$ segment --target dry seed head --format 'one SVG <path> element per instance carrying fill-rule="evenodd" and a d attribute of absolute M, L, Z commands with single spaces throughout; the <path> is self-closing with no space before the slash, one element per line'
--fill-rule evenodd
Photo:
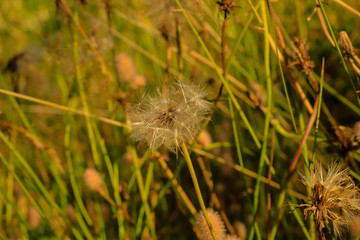
<path fill-rule="evenodd" d="M 154 95 L 146 95 L 141 103 L 133 108 L 129 113 L 133 128 L 130 136 L 131 140 L 143 142 L 147 144 L 151 150 L 155 150 L 162 146 L 164 146 L 171 151 L 177 150 L 181 144 L 193 139 L 200 127 L 201 123 L 212 108 L 212 104 L 202 98 L 206 95 L 202 88 L 195 85 L 191 85 L 182 83 L 177 83 L 169 86 L 169 88 L 162 91 L 159 88 Z"/>
<path fill-rule="evenodd" d="M 356 138 L 356 135 L 354 135 L 355 126 L 354 128 L 339 125 L 335 130 L 335 134 L 338 140 L 338 143 L 341 151 L 346 152 L 353 149 L 357 144 L 357 142 L 355 142 Z"/>
<path fill-rule="evenodd" d="M 226 239 L 226 232 L 224 223 L 221 218 L 218 212 L 215 211 L 211 208 L 207 208 L 207 213 L 217 239 L 221 240 Z M 197 213 L 196 218 L 196 222 L 199 228 L 200 234 L 200 240 L 213 240 L 213 238 L 208 225 L 204 216 L 203 215 L 202 211 L 201 211 Z"/>
<path fill-rule="evenodd" d="M 332 225 L 336 238 L 338 238 L 342 236 L 345 230 L 349 228 L 353 221 L 354 216 L 360 213 L 360 193 L 351 177 L 348 175 L 349 169 L 342 170 L 340 164 L 335 163 L 330 166 L 326 176 L 324 176 L 320 167 L 315 167 L 310 170 L 309 178 L 306 178 L 303 174 L 302 180 L 305 185 L 310 186 L 312 190 L 312 194 L 310 198 L 310 204 L 305 204 L 306 207 L 304 211 L 305 218 L 308 219 L 310 213 L 314 214 L 314 221 L 321 238 L 325 237 L 326 225 Z"/>
<path fill-rule="evenodd" d="M 131 81 L 134 77 L 136 73 L 135 67 L 133 62 L 131 58 L 128 54 L 124 53 L 121 53 L 116 56 L 116 67 L 120 78 L 125 81 L 127 82 Z"/>
<path fill-rule="evenodd" d="M 356 236 L 360 233 L 360 216 L 356 216 L 354 219 L 353 223 L 351 227 L 351 235 L 355 237 Z"/>
<path fill-rule="evenodd" d="M 223 0 L 221 1 L 217 1 L 217 3 L 219 6 L 220 11 L 223 11 L 225 15 L 225 19 L 229 13 L 233 10 L 231 9 L 238 7 L 238 4 L 237 6 L 234 0 Z"/>
<path fill-rule="evenodd" d="M 351 41 L 348 35 L 345 31 L 341 31 L 339 34 L 339 37 L 338 42 L 339 46 L 343 53 L 345 58 L 348 58 L 354 55 L 355 54 L 353 46 Z"/>
<path fill-rule="evenodd" d="M 240 238 L 235 235 L 230 235 L 228 234 L 226 238 L 226 240 L 240 240 Z"/>
<path fill-rule="evenodd" d="M 88 188 L 93 191 L 96 191 L 100 189 L 102 185 L 102 180 L 98 172 L 93 168 L 89 168 L 84 172 L 83 177 L 84 181 Z"/>

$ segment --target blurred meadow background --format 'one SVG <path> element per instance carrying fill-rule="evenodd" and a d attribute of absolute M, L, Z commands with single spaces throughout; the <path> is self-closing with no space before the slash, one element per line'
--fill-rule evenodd
<path fill-rule="evenodd" d="M 256 0 L 132 0 L 126 1 L 104 0 L 0 0 L 0 239 L 213 239 L 203 237 L 195 217 L 201 209 L 185 159 L 184 148 L 150 150 L 147 145 L 130 140 L 132 122 L 129 114 L 144 97 L 174 82 L 199 86 L 207 94 L 204 98 L 214 106 L 192 138 L 186 142 L 206 207 L 219 213 L 230 239 L 320 239 L 318 227 L 311 214 L 307 217 L 301 204 L 313 203 L 312 187 L 306 188 L 300 180 L 299 173 L 308 176 L 310 167 L 316 162 L 326 170 L 335 161 L 345 168 L 357 186 L 360 180 L 360 125 L 355 125 L 360 119 L 360 61 L 358 57 L 360 45 L 360 0 L 297 1 L 275 0 L 268 1 Z M 355 217 L 342 236 L 343 239 L 360 239 L 360 217 Z M 336 239 L 330 233 L 328 239 Z"/>

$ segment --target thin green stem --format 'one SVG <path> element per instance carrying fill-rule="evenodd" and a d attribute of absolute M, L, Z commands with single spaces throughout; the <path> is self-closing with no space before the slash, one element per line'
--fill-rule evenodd
<path fill-rule="evenodd" d="M 25 171 L 28 173 L 35 183 L 44 196 L 48 203 L 59 212 L 63 214 L 63 212 L 57 204 L 51 197 L 48 191 L 41 181 L 27 162 L 22 156 L 16 149 L 9 141 L 2 131 L 0 131 L 0 138 L 8 147 L 15 155 L 22 165 Z"/>
<path fill-rule="evenodd" d="M 200 189 L 196 175 L 190 156 L 186 145 L 184 144 L 186 143 L 182 143 L 181 146 L 182 152 L 183 150 L 183 155 L 188 166 L 189 170 L 193 183 L 194 187 L 200 206 L 205 219 L 209 227 L 211 233 L 214 240 L 217 240 L 217 238 L 214 231 L 207 213 L 205 205 Z"/>
<path fill-rule="evenodd" d="M 353 91 L 356 97 L 357 101 L 360 107 L 360 99 L 358 94 L 354 83 L 351 77 L 350 73 L 348 69 L 345 61 L 342 55 L 341 50 L 337 42 L 337 40 L 334 33 L 329 20 L 326 13 L 323 5 L 321 0 L 318 1 L 320 7 L 326 23 L 329 30 L 332 38 L 335 44 L 336 48 L 341 60 L 343 66 L 351 84 Z"/>
<path fill-rule="evenodd" d="M 210 61 L 211 62 L 216 73 L 222 82 L 230 97 L 233 102 L 235 107 L 239 113 L 240 116 L 258 148 L 260 148 L 261 144 L 255 132 L 238 102 L 232 92 L 229 85 L 224 78 L 216 64 L 207 47 L 190 19 L 188 15 L 181 4 L 179 0 L 175 0 L 182 12 L 190 27 L 195 35 L 196 38 L 199 42 L 203 50 Z"/>
<path fill-rule="evenodd" d="M 78 33 L 74 29 L 73 34 L 73 49 L 74 59 L 76 74 L 76 79 L 79 90 L 82 103 L 84 110 L 85 114 L 89 113 L 89 110 L 86 98 L 86 96 L 83 84 L 83 80 L 79 63 L 78 46 Z M 100 161 L 97 149 L 94 133 L 91 123 L 91 121 L 88 115 L 85 116 L 85 117 L 89 140 L 94 162 L 97 167 L 101 166 L 100 165 Z M 78 15 L 76 7 L 75 6 L 74 17 L 74 21 L 78 21 Z"/>
<path fill-rule="evenodd" d="M 311 163 L 312 164 L 313 164 L 315 160 L 316 148 L 316 142 L 319 129 L 319 127 L 321 108 L 322 96 L 323 92 L 324 72 L 325 61 L 323 58 L 322 67 L 320 83 L 320 90 L 319 103 L 318 108 L 316 121 L 315 126 L 315 132 L 314 137 L 315 137 L 314 141 L 313 152 Z M 309 165 L 308 167 L 310 167 Z"/>
<path fill-rule="evenodd" d="M 270 55 L 269 32 L 267 10 L 265 0 L 261 4 L 261 10 L 263 22 L 264 30 L 264 63 L 265 73 L 267 85 L 267 99 L 268 99 L 264 125 L 263 136 L 263 141 L 261 149 L 261 153 L 259 163 L 258 175 L 257 177 L 254 194 L 253 208 L 252 215 L 253 219 L 253 223 L 257 222 L 256 221 L 256 216 L 258 208 L 260 185 L 260 177 L 262 176 L 267 148 L 268 134 L 269 132 L 270 120 L 272 113 L 272 88 L 270 68 Z M 252 236 L 254 229 L 254 223 L 250 229 L 250 236 Z"/>
<path fill-rule="evenodd" d="M 113 170 L 113 178 L 114 194 L 114 198 L 117 205 L 120 206 L 122 205 L 122 201 L 120 196 L 119 187 L 119 169 L 117 163 L 114 163 Z M 125 237 L 124 219 L 124 215 L 122 211 L 119 209 L 116 210 L 116 212 L 118 225 L 119 231 L 118 229 L 119 239 L 124 239 Z"/>
<path fill-rule="evenodd" d="M 70 150 L 70 140 L 71 126 L 72 125 L 68 124 L 65 129 L 64 143 L 65 149 L 65 153 L 67 162 L 67 166 L 69 174 L 70 179 L 70 183 L 73 190 L 74 196 L 80 211 L 88 225 L 92 226 L 94 224 L 93 223 L 89 214 L 87 211 L 85 206 L 81 198 L 81 194 L 78 188 L 74 170 L 72 162 L 72 158 Z"/>
<path fill-rule="evenodd" d="M 154 240 L 158 239 L 157 238 L 155 230 L 152 219 L 151 212 L 147 199 L 145 192 L 144 182 L 143 179 L 140 169 L 138 165 L 138 159 L 137 154 L 135 150 L 132 146 L 129 146 L 127 151 L 131 153 L 133 157 L 133 161 L 136 173 L 136 177 L 142 202 L 145 209 L 145 214 L 147 219 L 148 225 L 150 229 L 151 235 Z"/>

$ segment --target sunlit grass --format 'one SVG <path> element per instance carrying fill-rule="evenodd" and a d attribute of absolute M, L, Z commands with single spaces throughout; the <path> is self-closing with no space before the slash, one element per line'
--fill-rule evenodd
<path fill-rule="evenodd" d="M 174 0 L 138 1 L 99 1 L 67 0 L 48 1 L 0 0 L 0 238 L 5 239 L 204 239 L 213 238 L 220 223 L 222 233 L 216 239 L 318 239 L 318 223 L 301 206 L 310 206 L 314 189 L 303 186 L 297 174 L 301 171 L 309 179 L 313 163 L 321 164 L 325 171 L 335 161 L 350 168 L 348 172 L 358 186 L 360 171 L 360 134 L 354 124 L 360 120 L 359 83 L 360 13 L 360 4 L 357 0 L 301 1 L 260 1 L 246 0 L 196 1 Z M 169 101 L 165 108 L 136 108 L 137 104 L 146 101 L 146 96 L 155 96 L 156 90 L 160 100 Z M 206 108 L 199 116 L 192 104 L 193 95 L 180 92 L 197 91 Z M 331 220 L 323 229 L 329 239 L 335 236 Z M 145 119 L 133 120 L 134 110 L 140 115 L 159 122 L 144 124 Z M 353 239 L 359 230 L 348 227 L 343 236 Z M 135 124 L 148 127 L 147 132 L 136 132 Z M 206 217 L 199 229 L 196 221 L 196 215 Z M 346 31 L 348 39 L 339 40 L 340 31 Z M 175 87 L 181 86 L 175 94 L 165 95 Z M 179 117 L 179 111 L 186 112 L 185 119 Z M 218 212 L 221 219 L 211 223 Z M 198 139 L 201 130 L 208 131 Z M 183 84 L 197 87 L 187 89 Z M 212 231 L 205 231 L 210 224 Z"/>

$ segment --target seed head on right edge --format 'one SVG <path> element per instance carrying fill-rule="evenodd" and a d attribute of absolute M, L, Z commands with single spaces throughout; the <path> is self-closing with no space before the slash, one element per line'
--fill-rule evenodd
<path fill-rule="evenodd" d="M 302 182 L 307 186 L 311 187 L 312 191 L 310 198 L 310 203 L 301 205 L 306 207 L 304 211 L 305 219 L 309 219 L 309 214 L 313 214 L 316 227 L 321 239 L 324 239 L 327 232 L 327 226 L 331 226 L 337 239 L 342 237 L 345 231 L 349 229 L 355 216 L 360 214 L 360 193 L 353 180 L 349 175 L 349 168 L 343 170 L 341 165 L 337 163 L 330 164 L 330 166 L 326 175 L 324 177 L 321 167 L 316 166 L 311 169 L 310 170 L 309 178 L 302 174 Z"/>

